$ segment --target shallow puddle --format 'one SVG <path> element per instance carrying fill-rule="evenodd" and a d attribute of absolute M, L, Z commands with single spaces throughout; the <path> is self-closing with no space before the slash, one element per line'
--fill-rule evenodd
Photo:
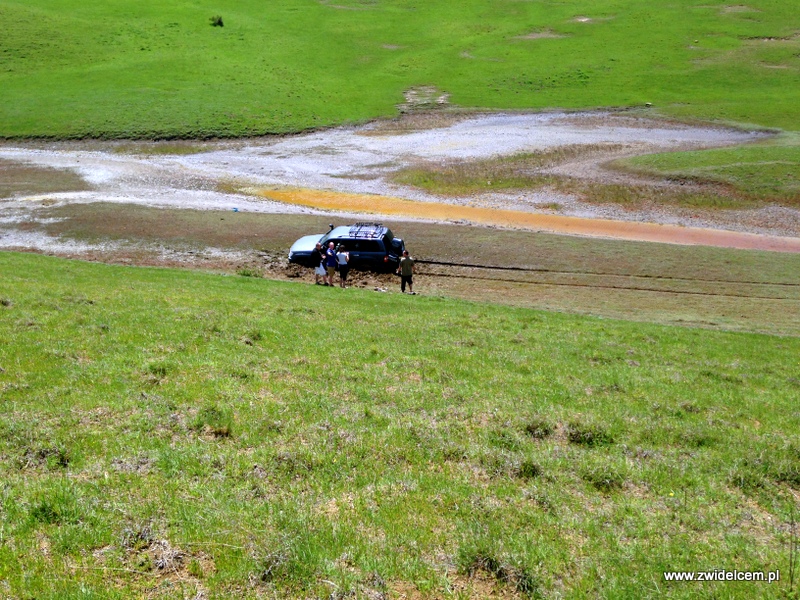
<path fill-rule="evenodd" d="M 306 189 L 272 190 L 259 189 L 256 193 L 268 199 L 288 204 L 304 206 L 318 209 L 454 222 L 470 222 L 483 225 L 491 225 L 557 233 L 628 240 L 788 252 L 800 252 L 800 238 L 768 236 L 728 231 L 660 224 L 584 218 L 429 202 L 421 202 L 386 196 L 355 194 Z"/>

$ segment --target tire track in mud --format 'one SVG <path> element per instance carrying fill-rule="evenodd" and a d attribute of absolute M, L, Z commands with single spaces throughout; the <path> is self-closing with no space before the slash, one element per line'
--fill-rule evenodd
<path fill-rule="evenodd" d="M 731 280 L 717 280 L 635 275 L 593 272 L 567 271 L 519 267 L 509 267 L 469 264 L 420 259 L 415 261 L 418 264 L 457 270 L 462 272 L 445 272 L 427 271 L 418 273 L 426 277 L 454 278 L 533 285 L 628 291 L 725 298 L 738 298 L 795 302 L 800 302 L 800 297 L 789 297 L 778 295 L 764 295 L 764 292 L 748 293 L 733 290 L 717 291 L 705 291 L 697 289 L 666 289 L 662 287 L 646 287 L 639 285 L 618 285 L 600 282 L 591 282 L 523 279 L 500 276 L 481 276 L 461 271 L 468 270 L 529 273 L 560 276 L 572 276 L 576 278 L 607 277 L 625 279 L 638 279 L 679 282 L 689 284 L 695 283 L 721 285 L 750 286 L 767 287 L 771 286 L 800 291 L 800 283 L 747 282 Z"/>
<path fill-rule="evenodd" d="M 539 273 L 547 273 L 569 275 L 584 275 L 618 277 L 676 281 L 731 284 L 754 285 L 761 285 L 795 287 L 800 288 L 800 283 L 771 282 L 742 280 L 708 279 L 700 278 L 682 278 L 670 276 L 629 274 L 597 271 L 565 271 L 552 269 L 528 267 L 483 265 L 420 259 L 414 260 L 418 264 L 427 264 L 445 266 L 496 270 L 505 271 L 515 271 Z"/>

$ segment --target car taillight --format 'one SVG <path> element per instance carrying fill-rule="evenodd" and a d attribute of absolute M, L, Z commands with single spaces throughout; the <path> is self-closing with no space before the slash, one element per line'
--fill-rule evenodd
<path fill-rule="evenodd" d="M 388 256 L 386 256 L 385 255 L 384 260 L 385 263 L 389 261 Z"/>

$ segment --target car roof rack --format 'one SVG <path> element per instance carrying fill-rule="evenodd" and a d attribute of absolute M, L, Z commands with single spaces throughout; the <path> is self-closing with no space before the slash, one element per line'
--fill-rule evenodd
<path fill-rule="evenodd" d="M 377 238 L 384 234 L 384 227 L 381 223 L 367 222 L 357 222 L 350 227 L 349 234 L 351 237 L 358 238 Z"/>

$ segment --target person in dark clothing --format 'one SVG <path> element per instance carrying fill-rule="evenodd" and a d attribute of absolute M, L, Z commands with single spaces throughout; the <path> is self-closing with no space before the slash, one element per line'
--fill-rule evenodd
<path fill-rule="evenodd" d="M 324 266 L 325 254 L 320 243 L 317 243 L 315 248 L 311 255 L 311 261 L 314 265 L 315 281 L 316 285 L 320 285 L 320 277 L 322 277 L 324 283 L 327 285 L 326 278 L 326 271 Z"/>

